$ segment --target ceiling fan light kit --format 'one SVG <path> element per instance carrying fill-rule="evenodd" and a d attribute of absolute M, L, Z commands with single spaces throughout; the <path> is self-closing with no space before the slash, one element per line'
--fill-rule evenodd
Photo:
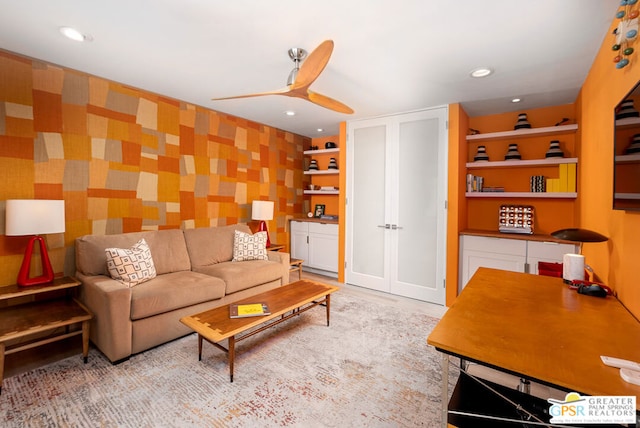
<path fill-rule="evenodd" d="M 327 109 L 346 114 L 351 114 L 355 111 L 341 102 L 324 95 L 309 90 L 310 85 L 316 80 L 327 64 L 333 51 L 334 44 L 332 40 L 326 40 L 309 54 L 303 48 L 292 48 L 288 50 L 289 57 L 293 60 L 295 65 L 287 80 L 287 88 L 275 91 L 220 98 L 213 98 L 214 101 L 221 100 L 245 98 L 272 95 L 280 95 L 304 99 Z M 303 60 L 302 65 L 299 63 Z"/>

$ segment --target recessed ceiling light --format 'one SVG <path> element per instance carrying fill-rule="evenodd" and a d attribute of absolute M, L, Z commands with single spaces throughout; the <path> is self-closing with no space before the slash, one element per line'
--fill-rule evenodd
<path fill-rule="evenodd" d="M 323 132 L 324 131 L 323 128 L 319 128 L 318 127 L 317 132 Z"/>
<path fill-rule="evenodd" d="M 521 101 L 521 98 L 514 98 L 510 101 L 513 103 L 517 103 Z"/>
<path fill-rule="evenodd" d="M 485 67 L 479 67 L 481 68 L 474 69 L 470 74 L 472 77 L 479 78 L 488 76 L 493 73 L 493 70 L 489 68 Z"/>
<path fill-rule="evenodd" d="M 288 110 L 290 111 L 285 111 L 285 114 L 288 116 L 294 116 L 296 113 L 294 111 Z"/>
<path fill-rule="evenodd" d="M 92 39 L 91 35 L 86 35 L 82 33 L 78 30 L 74 28 L 70 27 L 60 27 L 60 31 L 63 35 L 72 40 L 80 42 L 87 41 L 91 41 Z"/>

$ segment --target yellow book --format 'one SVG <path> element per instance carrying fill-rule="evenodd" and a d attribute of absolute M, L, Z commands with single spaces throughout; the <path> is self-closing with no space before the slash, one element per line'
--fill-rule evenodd
<path fill-rule="evenodd" d="M 548 178 L 546 181 L 546 191 L 549 192 L 559 192 L 560 186 L 560 179 L 556 178 Z"/>
<path fill-rule="evenodd" d="M 230 304 L 230 317 L 233 318 L 251 317 L 269 315 L 270 313 L 269 309 L 266 303 L 257 303 L 253 304 Z"/>
<path fill-rule="evenodd" d="M 559 182 L 558 180 L 559 186 L 558 191 L 561 192 L 567 192 L 568 178 L 568 164 L 559 164 Z"/>
<path fill-rule="evenodd" d="M 576 192 L 577 186 L 576 187 L 577 177 L 577 165 L 574 163 L 570 164 L 568 164 L 567 181 L 567 191 L 570 192 Z"/>

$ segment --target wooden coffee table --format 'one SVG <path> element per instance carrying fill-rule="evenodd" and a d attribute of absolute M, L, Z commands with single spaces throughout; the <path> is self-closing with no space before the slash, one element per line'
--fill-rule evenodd
<path fill-rule="evenodd" d="M 181 318 L 181 322 L 198 333 L 198 357 L 201 361 L 203 339 L 224 351 L 228 353 L 230 376 L 230 381 L 233 382 L 234 370 L 235 347 L 236 343 L 322 304 L 326 305 L 327 326 L 329 326 L 330 316 L 330 295 L 339 289 L 338 287 L 307 280 L 300 280 L 251 297 L 243 299 L 233 303 L 237 304 L 266 303 L 271 313 L 270 315 L 241 318 L 230 318 L 230 305 L 226 305 L 194 315 Z M 228 349 L 218 343 L 228 338 Z M 255 330 L 247 331 L 258 326 Z"/>

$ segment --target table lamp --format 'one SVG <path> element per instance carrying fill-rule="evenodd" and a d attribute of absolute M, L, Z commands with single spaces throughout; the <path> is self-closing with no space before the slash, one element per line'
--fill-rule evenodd
<path fill-rule="evenodd" d="M 42 284 L 53 281 L 54 275 L 44 240 L 40 235 L 44 234 L 63 233 L 65 229 L 65 213 L 64 200 L 16 200 L 6 200 L 6 228 L 5 235 L 10 236 L 32 236 L 28 243 L 18 276 L 17 283 L 21 286 L 30 286 Z M 39 243 L 42 268 L 42 275 L 37 277 L 29 278 L 33 248 L 36 242 Z"/>
<path fill-rule="evenodd" d="M 270 248 L 270 240 L 268 231 L 266 223 L 266 220 L 272 220 L 274 212 L 274 201 L 263 201 L 257 200 L 252 202 L 252 220 L 260 220 L 259 231 L 265 231 L 267 235 L 267 241 L 266 246 Z"/>
<path fill-rule="evenodd" d="M 576 228 L 566 228 L 568 229 L 563 229 L 552 232 L 550 236 L 563 240 L 571 241 L 580 243 L 580 255 L 582 252 L 582 244 L 585 242 L 603 242 L 608 240 L 607 237 L 596 232 L 591 230 Z"/>

